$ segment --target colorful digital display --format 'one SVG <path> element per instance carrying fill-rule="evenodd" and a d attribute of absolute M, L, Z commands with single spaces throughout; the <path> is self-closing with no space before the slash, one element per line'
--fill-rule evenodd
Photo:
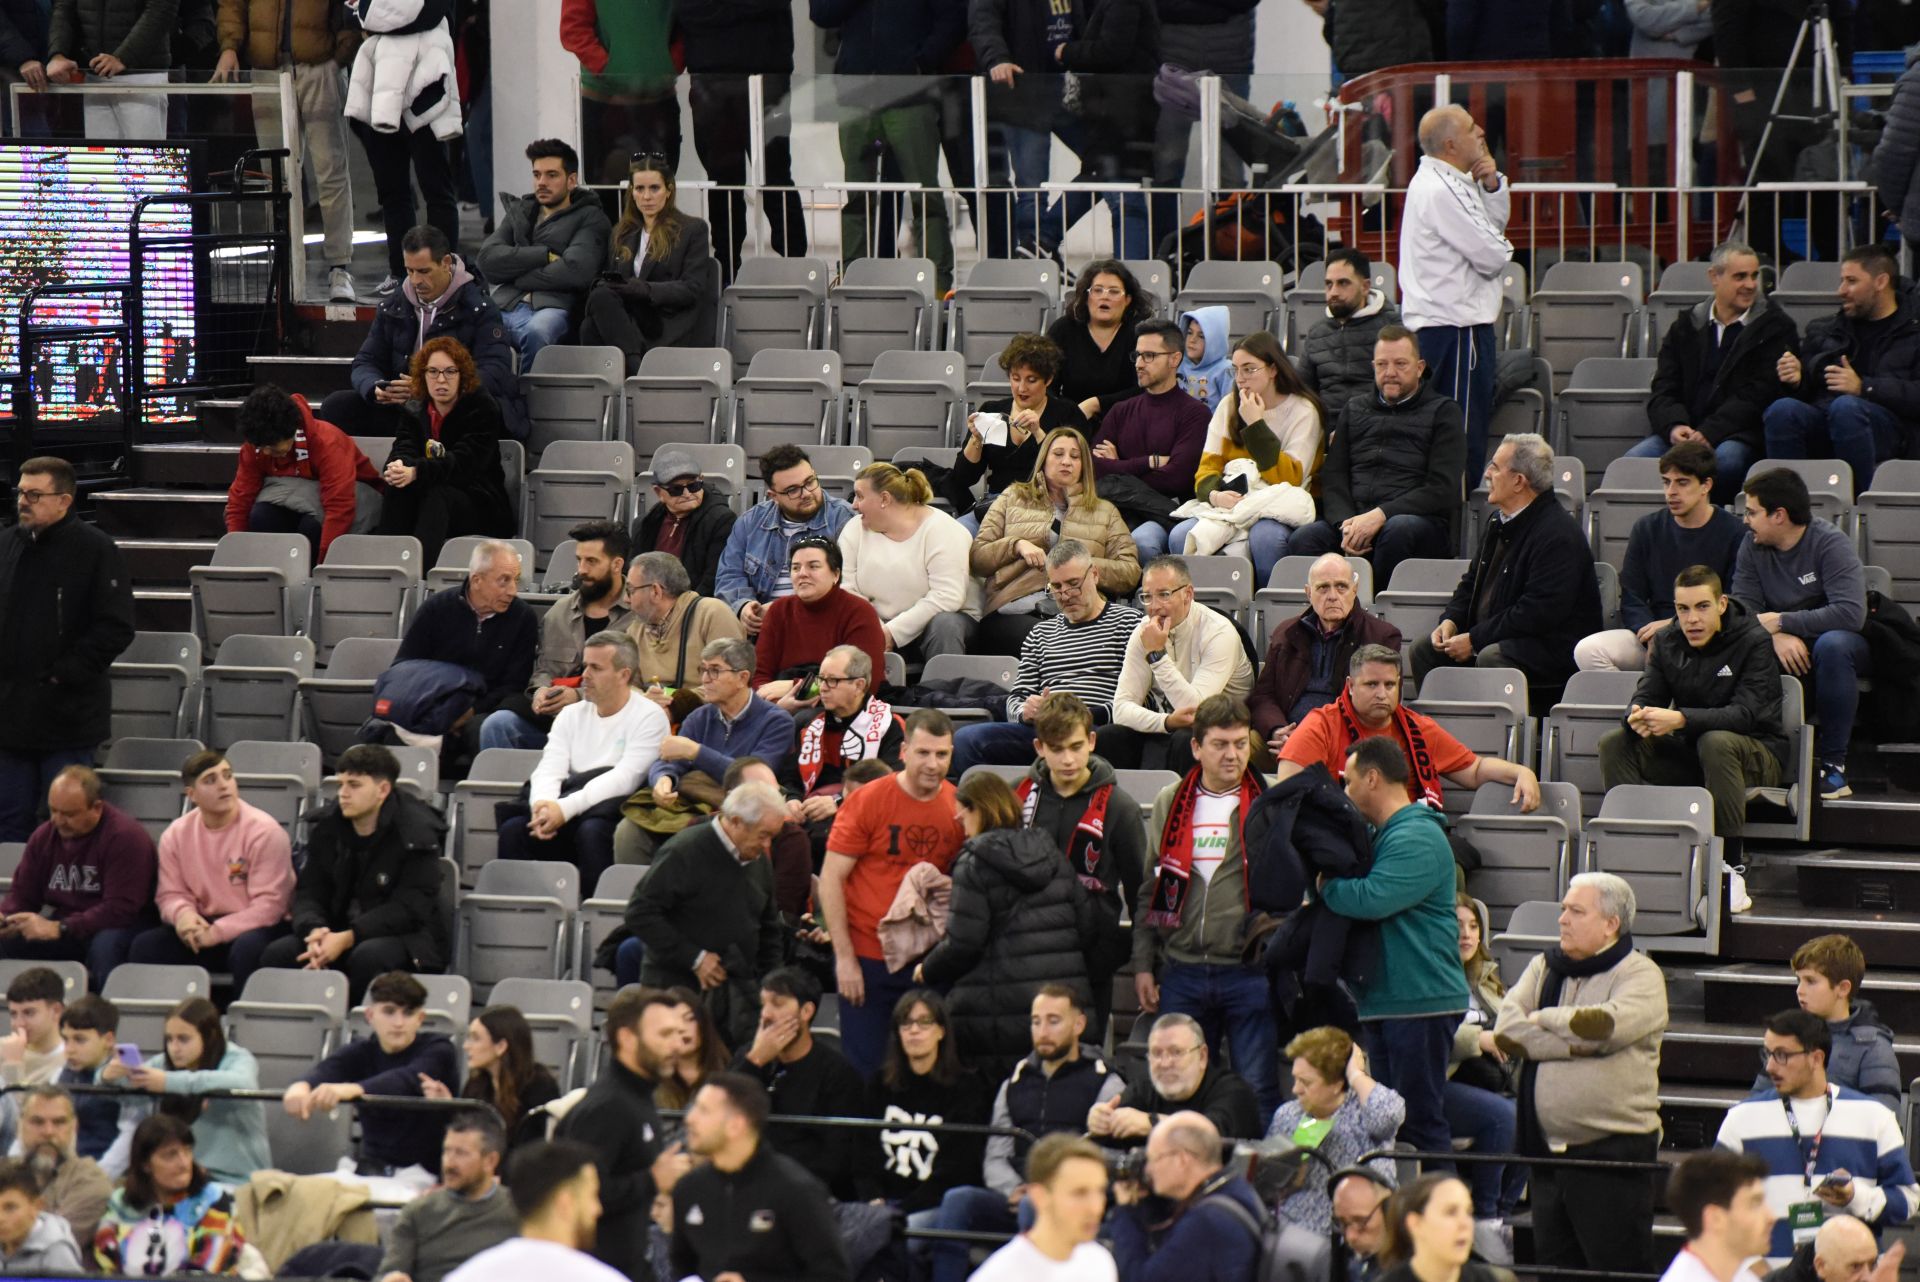
<path fill-rule="evenodd" d="M 0 144 L 0 378 L 20 374 L 20 305 L 29 290 L 45 284 L 130 280 L 129 223 L 135 204 L 146 195 L 189 194 L 193 189 L 193 153 L 188 145 L 149 144 L 71 145 L 9 141 Z M 122 358 L 117 338 L 99 336 L 44 343 L 29 374 L 39 421 L 77 426 L 118 411 L 116 365 Z M 148 257 L 144 282 L 145 382 L 150 385 L 191 382 L 196 368 L 195 262 L 192 254 L 169 251 Z M 110 296 L 48 299 L 35 308 L 35 322 L 78 326 L 118 324 L 118 300 Z M 194 228 L 191 208 L 180 206 L 151 210 L 143 217 L 142 234 L 150 236 L 190 235 Z M 148 417 L 171 418 L 182 408 L 168 401 L 149 406 Z"/>

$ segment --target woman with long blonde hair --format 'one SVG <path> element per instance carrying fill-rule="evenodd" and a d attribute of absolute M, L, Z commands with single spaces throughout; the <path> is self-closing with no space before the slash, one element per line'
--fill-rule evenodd
<path fill-rule="evenodd" d="M 634 156 L 622 215 L 612 233 L 609 267 L 588 295 L 580 339 L 583 345 L 617 345 L 625 353 L 628 375 L 636 373 L 643 354 L 656 347 L 699 346 L 713 342 L 718 290 L 718 266 L 712 257 L 708 224 L 676 207 L 677 187 L 672 166 L 664 155 L 644 153 Z"/>
<path fill-rule="evenodd" d="M 876 461 L 856 476 L 852 504 L 857 515 L 842 528 L 838 538 L 843 560 L 841 587 L 870 601 L 881 618 L 889 649 L 900 652 L 910 664 L 944 653 L 966 653 L 980 614 L 979 587 L 968 571 L 969 534 L 952 516 L 932 506 L 934 493 L 925 475 L 917 468 L 902 470 L 891 463 Z"/>

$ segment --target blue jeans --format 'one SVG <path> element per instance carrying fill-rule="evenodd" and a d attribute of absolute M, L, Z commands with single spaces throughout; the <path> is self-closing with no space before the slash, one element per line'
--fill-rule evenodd
<path fill-rule="evenodd" d="M 543 347 L 565 341 L 569 325 L 569 313 L 563 308 L 534 308 L 523 301 L 502 312 L 502 317 L 511 339 L 520 352 L 523 370 L 530 370 L 536 355 Z"/>
<path fill-rule="evenodd" d="M 479 729 L 479 748 L 537 749 L 544 748 L 548 735 L 532 722 L 512 711 L 503 709 L 489 714 Z"/>
<path fill-rule="evenodd" d="M 43 754 L 26 754 L 0 750 L 0 842 L 26 842 L 36 827 L 37 815 L 55 777 L 69 765 L 93 765 L 94 753 L 91 747 L 56 749 Z"/>
<path fill-rule="evenodd" d="M 1740 494 L 1748 470 L 1757 457 L 1753 447 L 1740 440 L 1728 439 L 1713 447 L 1717 465 L 1712 494 L 1714 503 L 1723 504 L 1733 501 L 1732 497 Z M 1671 446 L 1671 442 L 1663 436 L 1653 434 L 1627 451 L 1624 457 L 1659 459 Z"/>
<path fill-rule="evenodd" d="M 1422 1153 L 1450 1153 L 1452 1136 L 1446 1119 L 1444 1090 L 1454 1034 L 1463 1016 L 1458 1013 L 1439 1015 L 1366 1021 L 1363 1026 L 1372 1077 L 1390 1086 L 1405 1099 L 1406 1115 L 1397 1137 Z M 1439 1167 L 1451 1169 L 1451 1163 L 1424 1158 L 1421 1165 L 1430 1170 Z"/>
<path fill-rule="evenodd" d="M 1001 124 L 1015 189 L 1013 239 L 1016 244 L 1035 246 L 1043 253 L 1051 253 L 1065 237 L 1068 228 L 1091 210 L 1096 199 L 1108 206 L 1113 226 L 1114 257 L 1134 259 L 1147 257 L 1151 253 L 1146 193 L 1070 191 L 1050 200 L 1043 211 L 1038 204 L 1042 193 L 1035 190 L 1048 180 L 1052 132 Z M 1104 182 L 1109 176 L 1088 169 L 1084 135 L 1076 123 L 1064 120 L 1057 125 L 1059 136 L 1083 161 L 1075 181 Z"/>
<path fill-rule="evenodd" d="M 1166 554 L 1169 546 L 1168 528 L 1161 523 L 1149 521 L 1131 530 L 1131 536 L 1135 541 L 1139 559 L 1142 566 L 1155 557 Z"/>
<path fill-rule="evenodd" d="M 1818 718 L 1816 754 L 1821 763 L 1844 766 L 1859 700 L 1858 677 L 1873 675 L 1868 642 L 1857 632 L 1836 630 L 1820 634 L 1811 645 L 1811 667 L 1806 679 L 1813 683 L 1813 699 Z"/>
<path fill-rule="evenodd" d="M 1168 962 L 1160 978 L 1160 1011 L 1190 1015 L 1201 1025 L 1211 1054 L 1217 1057 L 1223 1033 L 1231 1054 L 1232 1068 L 1254 1088 L 1262 1110 L 1261 1133 L 1281 1102 L 1278 1075 L 1278 1039 L 1266 978 L 1260 971 L 1244 966 Z"/>
<path fill-rule="evenodd" d="M 630 937 L 617 946 L 614 971 L 617 986 L 621 988 L 638 983 L 644 959 L 644 943 L 637 937 Z"/>
<path fill-rule="evenodd" d="M 1044 240 L 1039 228 L 1039 187 L 1048 177 L 1052 137 L 1050 130 L 1025 128 L 1001 123 L 1000 128 L 1006 149 L 1012 184 L 1016 189 L 1013 211 L 1012 239 L 1016 243 L 1032 245 Z"/>
<path fill-rule="evenodd" d="M 865 988 L 863 1004 L 856 1006 L 842 999 L 839 1008 L 842 1053 L 863 1079 L 871 1079 L 881 1068 L 888 1042 L 893 1034 L 892 1009 L 900 997 L 916 986 L 912 981 L 912 968 L 890 973 L 883 961 L 859 958 Z"/>
<path fill-rule="evenodd" d="M 1266 587 L 1274 566 L 1288 554 L 1290 540 L 1295 528 L 1272 519 L 1262 519 L 1254 522 L 1247 532 L 1248 553 L 1254 569 L 1256 589 Z M 1169 549 L 1178 555 L 1186 545 L 1186 537 L 1198 523 L 1198 517 L 1181 522 L 1174 527 L 1168 542 Z"/>
<path fill-rule="evenodd" d="M 955 736 L 951 775 L 957 780 L 971 766 L 983 764 L 998 765 L 1029 765 L 1035 758 L 1033 725 L 1019 722 L 977 722 L 960 726 Z"/>
<path fill-rule="evenodd" d="M 1899 416 L 1889 409 L 1858 396 L 1838 395 L 1824 406 L 1782 398 L 1767 406 L 1763 419 L 1768 458 L 1789 459 L 1832 457 L 1846 461 L 1853 471 L 1856 494 L 1868 489 L 1878 462 L 1899 455 L 1903 430 Z"/>
<path fill-rule="evenodd" d="M 1424 515 L 1402 514 L 1389 517 L 1375 538 L 1369 557 L 1374 570 L 1376 592 L 1391 585 L 1393 571 L 1401 561 L 1411 558 L 1447 558 L 1454 555 L 1445 522 Z M 1295 529 L 1289 541 L 1289 549 L 1292 555 L 1318 556 L 1341 549 L 1341 534 L 1338 526 L 1323 519 Z"/>
<path fill-rule="evenodd" d="M 102 992 L 107 978 L 114 968 L 128 959 L 129 949 L 135 937 L 143 929 L 143 925 L 101 930 L 88 937 L 63 936 L 54 940 L 32 941 L 21 939 L 0 940 L 0 958 L 11 960 L 64 960 L 85 962 L 91 987 L 96 994 Z"/>
<path fill-rule="evenodd" d="M 1447 1125 L 1454 1138 L 1470 1138 L 1474 1152 L 1491 1154 L 1516 1152 L 1517 1114 L 1515 1101 L 1490 1091 L 1448 1080 L 1443 1087 Z M 1477 1218 L 1510 1218 L 1526 1183 L 1528 1167 L 1521 1163 L 1475 1163 L 1466 1164 L 1465 1175 L 1473 1191 L 1474 1213 Z"/>
<path fill-rule="evenodd" d="M 1013 1234 L 1031 1226 L 1034 1216 L 1030 1202 L 1023 1199 L 1017 1213 L 1009 1208 L 1006 1196 L 991 1189 L 975 1186 L 962 1186 L 947 1190 L 932 1225 L 939 1230 Z M 931 1282 L 965 1282 L 971 1272 L 969 1256 L 971 1244 L 958 1240 L 932 1239 L 927 1252 L 932 1263 Z"/>

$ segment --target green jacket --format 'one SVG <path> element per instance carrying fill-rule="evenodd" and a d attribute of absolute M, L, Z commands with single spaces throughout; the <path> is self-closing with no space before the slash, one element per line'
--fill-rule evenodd
<path fill-rule="evenodd" d="M 1147 831 L 1151 839 L 1148 864 L 1134 914 L 1133 955 L 1138 969 L 1156 973 L 1162 960 L 1185 964 L 1240 965 L 1242 961 L 1241 925 L 1247 913 L 1244 855 L 1241 844 L 1241 821 L 1229 830 L 1227 853 L 1205 885 L 1203 895 L 1194 895 L 1188 901 L 1179 927 L 1150 928 L 1141 923 L 1152 905 L 1158 878 L 1159 851 L 1171 803 L 1180 785 L 1176 783 L 1165 787 L 1156 799 Z"/>
<path fill-rule="evenodd" d="M 1320 890 L 1329 909 L 1348 918 L 1379 922 L 1382 949 L 1374 981 L 1356 994 L 1363 1021 L 1464 1012 L 1468 1005 L 1468 990 L 1458 951 L 1458 926 L 1455 911 L 1455 866 L 1442 815 L 1423 805 L 1408 804 L 1375 831 L 1373 863 L 1366 877 L 1332 880 Z"/>

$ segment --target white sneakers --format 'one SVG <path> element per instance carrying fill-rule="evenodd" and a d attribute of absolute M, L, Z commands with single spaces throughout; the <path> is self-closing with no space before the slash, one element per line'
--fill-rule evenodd
<path fill-rule="evenodd" d="M 329 283 L 329 301 L 339 303 L 354 303 L 358 301 L 353 276 L 347 267 L 335 267 L 330 270 Z"/>

